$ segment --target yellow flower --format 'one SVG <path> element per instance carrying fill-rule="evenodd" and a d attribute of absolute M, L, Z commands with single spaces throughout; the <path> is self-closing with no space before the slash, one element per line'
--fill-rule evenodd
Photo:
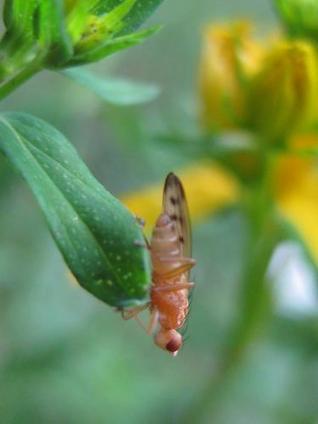
<path fill-rule="evenodd" d="M 318 105 L 316 100 L 318 96 L 318 61 L 315 47 L 309 41 L 299 40 L 288 40 L 278 36 L 265 39 L 261 41 L 252 38 L 251 25 L 243 20 L 227 25 L 216 25 L 207 29 L 204 38 L 199 73 L 202 124 L 208 130 L 248 129 L 265 141 L 283 141 L 294 131 L 311 125 L 318 116 Z"/>
<path fill-rule="evenodd" d="M 297 136 L 290 140 L 290 144 L 295 149 L 292 153 L 283 156 L 279 161 L 275 180 L 276 194 L 277 201 L 280 208 L 285 217 L 293 224 L 305 241 L 311 252 L 314 258 L 318 261 L 318 228 L 317 224 L 318 208 L 318 167 L 317 158 L 307 155 L 300 156 L 300 149 L 304 150 L 318 147 L 318 135 L 307 135 Z"/>
<path fill-rule="evenodd" d="M 229 25 L 216 25 L 210 26 L 205 30 L 199 72 L 199 84 L 201 99 L 201 108 L 202 122 L 204 126 L 210 129 L 226 129 L 238 127 L 244 125 L 247 119 L 247 97 L 248 83 L 257 70 L 261 59 L 263 55 L 263 48 L 260 43 L 252 39 L 251 35 L 252 29 L 250 23 L 246 21 L 239 21 Z"/>
<path fill-rule="evenodd" d="M 296 40 L 279 40 L 266 52 L 262 66 L 251 82 L 249 95 L 250 99 L 248 108 L 249 118 L 249 127 L 267 141 L 283 141 L 292 133 L 300 127 L 308 127 L 317 118 L 318 114 L 317 100 L 318 96 L 318 65 L 315 47 L 308 42 Z"/>

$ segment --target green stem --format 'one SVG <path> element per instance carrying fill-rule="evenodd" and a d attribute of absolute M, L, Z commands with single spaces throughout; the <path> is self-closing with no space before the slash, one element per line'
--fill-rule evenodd
<path fill-rule="evenodd" d="M 261 179 L 253 189 L 250 188 L 244 208 L 250 227 L 250 237 L 246 255 L 248 259 L 241 283 L 241 299 L 239 320 L 235 323 L 227 346 L 220 356 L 219 364 L 217 370 L 212 374 L 199 398 L 187 410 L 182 421 L 187 423 L 198 422 L 204 422 L 205 418 L 209 417 L 209 422 L 213 422 L 213 415 L 216 411 L 218 403 L 231 379 L 231 377 L 241 364 L 252 343 L 262 335 L 271 312 L 271 298 L 270 288 L 266 277 L 269 263 L 276 246 L 282 238 L 281 225 L 274 211 L 271 189 L 271 179 L 273 163 L 273 158 L 264 152 L 265 164 Z"/>
<path fill-rule="evenodd" d="M 213 423 L 213 415 L 216 411 L 218 403 L 222 396 L 232 376 L 241 364 L 252 343 L 259 339 L 263 333 L 271 311 L 270 292 L 268 282 L 266 276 L 268 265 L 274 250 L 280 239 L 280 229 L 276 224 L 268 222 L 266 227 L 264 227 L 264 234 L 258 239 L 250 243 L 249 248 L 253 252 L 243 277 L 242 286 L 242 298 L 240 319 L 235 325 L 229 338 L 230 342 L 226 348 L 226 351 L 221 354 L 217 370 L 210 378 L 199 399 L 191 406 L 187 412 L 185 422 L 189 424 L 195 422 L 204 422 L 204 418 L 209 417 L 209 421 Z"/>
<path fill-rule="evenodd" d="M 27 80 L 37 73 L 41 68 L 41 64 L 39 60 L 37 59 L 36 61 L 32 62 L 2 84 L 0 86 L 0 101 L 22 84 Z"/>
<path fill-rule="evenodd" d="M 40 71 L 43 67 L 43 63 L 47 53 L 46 49 L 45 49 L 31 39 L 22 35 L 6 32 L 0 42 L 0 100 L 4 98 L 27 80 Z"/>

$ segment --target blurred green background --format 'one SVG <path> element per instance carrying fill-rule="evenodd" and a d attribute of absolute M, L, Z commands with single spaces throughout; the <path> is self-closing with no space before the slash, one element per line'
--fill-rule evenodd
<path fill-rule="evenodd" d="M 132 321 L 126 322 L 110 308 L 69 282 L 64 263 L 48 231 L 40 211 L 27 186 L 1 156 L 0 161 L 0 271 L 0 423 L 33 423 L 140 423 L 183 422 L 183 414 L 199 396 L 215 371 L 218 357 L 229 340 L 231 329 L 238 315 L 238 283 L 244 260 L 243 254 L 246 235 L 244 221 L 237 210 L 230 210 L 194 226 L 194 256 L 198 262 L 194 275 L 197 286 L 194 291 L 185 347 L 175 360 L 155 347 L 151 339 Z M 261 31 L 270 31 L 275 25 L 275 18 L 270 1 L 252 0 L 226 2 L 219 0 L 166 0 L 151 21 L 165 24 L 163 30 L 144 44 L 110 58 L 94 67 L 101 75 L 118 75 L 158 83 L 162 88 L 162 96 L 151 105 L 123 108 L 109 107 L 87 90 L 53 72 L 43 72 L 20 88 L 0 105 L 3 110 L 17 110 L 31 113 L 53 124 L 72 141 L 94 174 L 114 194 L 119 195 L 164 179 L 165 174 L 191 161 L 191 157 L 174 146 L 160 141 L 159 135 L 196 131 L 196 76 L 202 27 L 208 22 L 244 17 L 254 20 Z M 286 315 L 278 312 L 223 387 L 210 394 L 215 398 L 206 422 L 221 423 L 315 423 L 318 418 L 318 400 L 317 320 L 308 314 Z"/>

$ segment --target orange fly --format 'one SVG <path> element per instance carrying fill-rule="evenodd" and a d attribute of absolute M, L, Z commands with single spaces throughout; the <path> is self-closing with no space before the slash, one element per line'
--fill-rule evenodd
<path fill-rule="evenodd" d="M 178 352 L 182 345 L 182 335 L 177 331 L 184 325 L 189 309 L 189 290 L 193 287 L 193 283 L 189 281 L 189 271 L 195 265 L 195 261 L 191 256 L 191 228 L 188 209 L 184 190 L 181 182 L 175 174 L 171 173 L 166 178 L 163 194 L 163 210 L 156 222 L 148 248 L 150 249 L 152 264 L 152 281 L 149 308 L 151 316 L 147 330 L 148 334 L 154 333 L 155 344 L 161 348 L 171 353 L 175 356 Z M 124 319 L 136 317 L 143 308 L 137 308 L 122 312 Z"/>

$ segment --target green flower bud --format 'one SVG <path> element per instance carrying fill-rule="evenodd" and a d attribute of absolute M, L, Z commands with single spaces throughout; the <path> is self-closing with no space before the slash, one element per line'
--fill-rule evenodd
<path fill-rule="evenodd" d="M 100 16 L 94 15 L 88 15 L 80 38 L 75 46 L 76 52 L 84 52 L 95 48 L 109 39 L 122 30 L 124 26 L 124 19 L 135 4 L 136 0 L 126 0 L 111 11 Z"/>
<path fill-rule="evenodd" d="M 68 18 L 68 27 L 73 40 L 74 50 L 74 54 L 67 65 L 72 66 L 97 61 L 117 51 L 139 43 L 149 36 L 156 32 L 158 28 L 154 27 L 144 31 L 136 32 L 131 32 L 135 27 L 139 25 L 135 15 L 140 13 L 139 8 L 142 7 L 140 0 L 124 0 L 110 10 L 105 11 L 103 7 L 103 2 L 96 2 L 95 7 L 90 9 L 89 13 L 83 14 L 83 9 L 74 6 Z M 158 4 L 163 0 L 158 0 L 153 4 Z M 152 3 L 151 8 L 154 8 Z"/>
<path fill-rule="evenodd" d="M 4 7 L 4 22 L 7 30 L 0 44 L 2 60 L 0 66 L 0 76 L 12 73 L 12 69 L 18 69 L 31 63 L 37 62 L 39 68 L 63 68 L 95 61 L 119 50 L 141 42 L 157 28 L 138 32 L 133 32 L 163 0 L 114 0 L 110 2 L 106 0 L 6 0 Z"/>

